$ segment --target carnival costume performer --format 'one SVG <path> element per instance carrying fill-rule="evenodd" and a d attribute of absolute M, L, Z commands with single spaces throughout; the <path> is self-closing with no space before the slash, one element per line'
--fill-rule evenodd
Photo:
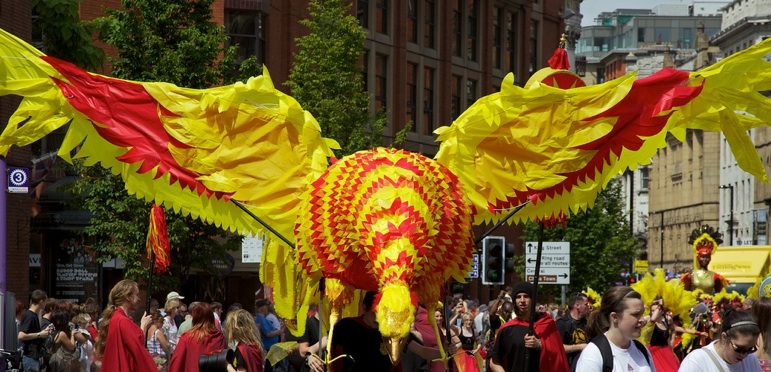
<path fill-rule="evenodd" d="M 689 239 L 689 244 L 692 244 L 694 252 L 694 270 L 682 276 L 681 280 L 687 290 L 692 290 L 699 289 L 708 294 L 719 292 L 728 285 L 728 281 L 723 276 L 708 269 L 712 254 L 722 242 L 722 234 L 716 231 L 708 225 L 703 225 L 699 228 L 693 230 Z"/>
<path fill-rule="evenodd" d="M 684 289 L 680 282 L 674 281 L 666 281 L 666 277 L 663 269 L 655 269 L 655 277 L 648 274 L 641 280 L 631 287 L 641 294 L 644 304 L 650 309 L 650 313 L 646 316 L 646 324 L 642 331 L 641 341 L 645 343 L 650 351 L 657 372 L 677 371 L 679 363 L 669 343 L 670 338 L 675 331 L 683 333 L 684 344 L 690 343 L 692 335 L 699 333 L 694 330 L 690 329 L 690 322 L 689 311 L 697 303 L 695 298 L 691 292 Z M 684 322 L 683 327 L 675 326 L 673 316 L 669 312 L 680 317 Z"/>

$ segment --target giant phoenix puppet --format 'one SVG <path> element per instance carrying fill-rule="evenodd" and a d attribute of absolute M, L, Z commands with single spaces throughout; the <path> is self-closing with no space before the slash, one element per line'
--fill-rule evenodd
<path fill-rule="evenodd" d="M 681 140 L 688 128 L 723 132 L 742 168 L 766 181 L 766 174 L 747 131 L 771 121 L 771 102 L 759 92 L 771 90 L 771 65 L 763 59 L 771 49 L 771 39 L 693 74 L 668 68 L 638 81 L 634 73 L 598 85 L 582 87 L 559 86 L 557 76 L 568 72 L 548 71 L 546 79 L 533 79 L 524 87 L 514 86 L 511 73 L 503 82 L 501 91 L 479 99 L 450 126 L 436 130 L 441 146 L 434 160 L 408 151 L 377 148 L 334 160 L 335 141 L 324 138 L 314 117 L 293 99 L 275 89 L 267 72 L 244 83 L 206 89 L 189 89 L 165 83 L 127 81 L 85 72 L 66 62 L 45 55 L 10 34 L 0 31 L 0 95 L 17 95 L 24 98 L 0 137 L 0 154 L 6 154 L 12 145 L 24 146 L 69 123 L 59 155 L 69 161 L 72 151 L 88 165 L 100 164 L 123 178 L 129 193 L 233 231 L 263 233 L 265 228 L 237 207 L 235 200 L 297 248 L 271 235 L 261 270 L 264 281 L 273 287 L 277 311 L 296 329 L 302 329 L 308 304 L 319 300 L 318 282 L 324 277 L 332 322 L 355 303 L 355 289 L 380 291 L 375 303 L 377 321 L 393 362 L 397 360 L 419 302 L 427 306 L 431 315 L 440 297 L 440 288 L 451 276 L 462 281 L 469 267 L 473 249 L 472 224 L 500 220 L 507 211 L 529 199 L 533 200 L 513 220 L 551 220 L 591 207 L 599 193 L 614 176 L 628 168 L 648 163 L 670 133 Z"/>

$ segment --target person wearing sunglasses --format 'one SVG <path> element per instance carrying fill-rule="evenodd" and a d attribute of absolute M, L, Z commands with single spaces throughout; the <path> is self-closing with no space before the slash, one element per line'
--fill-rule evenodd
<path fill-rule="evenodd" d="M 704 347 L 691 352 L 683 361 L 680 367 L 679 372 L 694 372 L 698 371 L 711 372 L 732 372 L 736 371 L 749 372 L 761 372 L 760 362 L 754 354 L 757 350 L 757 342 L 761 329 L 751 313 L 745 311 L 729 310 L 724 315 L 719 339 Z"/>

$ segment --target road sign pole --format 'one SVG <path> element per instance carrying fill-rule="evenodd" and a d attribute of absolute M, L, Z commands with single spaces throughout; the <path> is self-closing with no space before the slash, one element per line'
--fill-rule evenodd
<path fill-rule="evenodd" d="M 564 307 L 566 304 L 566 285 L 561 285 L 561 307 L 565 308 Z"/>

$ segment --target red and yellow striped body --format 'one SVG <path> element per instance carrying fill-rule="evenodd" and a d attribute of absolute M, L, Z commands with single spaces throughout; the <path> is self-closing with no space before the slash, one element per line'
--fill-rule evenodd
<path fill-rule="evenodd" d="M 387 284 L 404 284 L 410 292 L 401 302 L 414 304 L 415 300 L 428 304 L 439 300 L 440 288 L 452 276 L 462 281 L 469 268 L 473 244 L 471 207 L 456 176 L 440 163 L 416 153 L 392 149 L 379 148 L 369 151 L 362 151 L 342 159 L 331 166 L 311 185 L 296 227 L 298 261 L 309 274 L 321 272 L 327 278 L 339 279 L 342 284 L 360 289 L 385 291 Z"/>

